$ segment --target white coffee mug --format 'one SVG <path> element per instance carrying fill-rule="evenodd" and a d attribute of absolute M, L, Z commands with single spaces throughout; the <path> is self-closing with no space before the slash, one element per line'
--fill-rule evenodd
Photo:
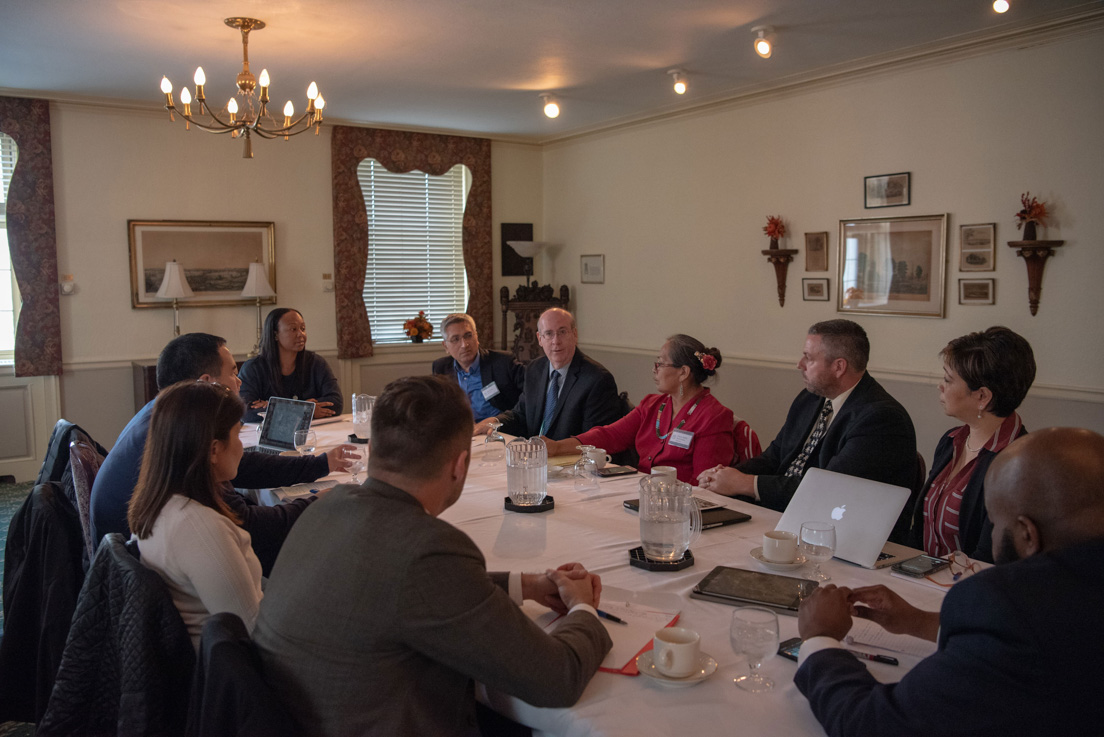
<path fill-rule="evenodd" d="M 797 535 L 791 532 L 780 530 L 767 531 L 763 536 L 762 555 L 765 560 L 778 563 L 792 563 L 797 557 Z"/>
<path fill-rule="evenodd" d="M 587 452 L 588 457 L 595 462 L 597 469 L 601 469 L 611 462 L 611 456 L 607 454 L 605 449 L 599 448 L 595 448 Z"/>
<path fill-rule="evenodd" d="M 674 479 L 677 477 L 677 468 L 670 466 L 653 466 L 650 471 L 650 475 L 657 476 L 665 476 Z"/>
<path fill-rule="evenodd" d="M 656 631 L 653 641 L 653 662 L 656 668 L 662 675 L 678 678 L 689 676 L 700 668 L 700 638 L 697 632 L 686 628 L 676 627 L 669 627 Z"/>

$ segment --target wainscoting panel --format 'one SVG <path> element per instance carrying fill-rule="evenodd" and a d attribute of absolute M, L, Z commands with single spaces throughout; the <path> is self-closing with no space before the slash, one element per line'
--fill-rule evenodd
<path fill-rule="evenodd" d="M 56 377 L 17 377 L 6 375 L 0 377 L 0 444 L 0 475 L 13 475 L 17 482 L 31 481 L 38 472 L 44 456 L 50 432 L 58 417 L 58 382 Z"/>

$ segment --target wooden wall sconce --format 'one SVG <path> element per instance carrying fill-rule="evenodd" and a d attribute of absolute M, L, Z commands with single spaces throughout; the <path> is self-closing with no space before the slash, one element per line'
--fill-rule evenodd
<path fill-rule="evenodd" d="M 798 253 L 798 249 L 783 249 L 771 246 L 773 248 L 761 250 L 762 254 L 766 256 L 769 263 L 773 264 L 776 277 L 778 297 L 780 306 L 784 306 L 788 266 L 793 260 L 794 256 Z"/>
<path fill-rule="evenodd" d="M 1041 293 L 1041 285 L 1046 259 L 1054 254 L 1054 249 L 1063 245 L 1064 241 L 1060 240 L 1026 240 L 1008 242 L 1009 247 L 1017 249 L 1017 255 L 1023 258 L 1027 266 L 1028 282 L 1029 308 L 1032 316 L 1037 315 Z"/>

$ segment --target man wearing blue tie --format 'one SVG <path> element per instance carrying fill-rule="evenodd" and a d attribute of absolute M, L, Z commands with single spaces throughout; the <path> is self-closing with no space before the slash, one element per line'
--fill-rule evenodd
<path fill-rule="evenodd" d="M 624 415 L 623 403 L 619 397 L 615 380 L 605 367 L 589 358 L 577 349 L 577 332 L 575 320 L 571 313 L 558 307 L 544 311 L 538 321 L 538 340 L 546 356 L 531 362 L 526 369 L 523 392 L 515 407 L 496 418 L 502 423 L 501 432 L 526 437 L 541 435 L 556 440 L 577 435 L 595 426 L 610 424 Z M 489 418 L 476 425 L 475 434 L 485 434 L 489 427 Z"/>

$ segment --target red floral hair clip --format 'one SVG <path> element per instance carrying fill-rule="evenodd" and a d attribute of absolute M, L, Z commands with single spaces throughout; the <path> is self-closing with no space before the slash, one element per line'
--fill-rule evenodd
<path fill-rule="evenodd" d="M 717 366 L 717 361 L 714 356 L 700 352 L 695 352 L 695 357 L 698 358 L 704 369 L 711 371 L 715 370 Z"/>

